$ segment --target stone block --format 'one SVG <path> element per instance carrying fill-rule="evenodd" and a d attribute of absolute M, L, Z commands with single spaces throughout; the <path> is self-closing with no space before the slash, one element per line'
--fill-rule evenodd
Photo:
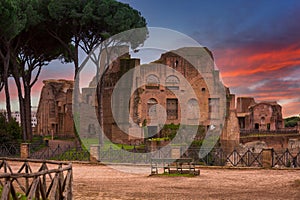
<path fill-rule="evenodd" d="M 20 150 L 20 152 L 21 156 L 20 154 L 21 159 L 26 159 L 30 157 L 30 153 L 29 148 L 30 150 L 29 145 L 31 144 L 27 143 L 21 143 Z"/>
<path fill-rule="evenodd" d="M 90 148 L 90 161 L 92 162 L 96 162 L 100 161 L 100 145 L 91 145 Z"/>
<path fill-rule="evenodd" d="M 262 155 L 262 164 L 264 168 L 272 168 L 273 166 L 273 148 L 265 148 L 264 150 L 263 148 Z"/>

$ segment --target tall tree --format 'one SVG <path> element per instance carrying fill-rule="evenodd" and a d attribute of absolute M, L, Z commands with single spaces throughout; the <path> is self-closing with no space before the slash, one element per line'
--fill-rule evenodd
<path fill-rule="evenodd" d="M 101 54 L 104 51 L 107 59 L 106 64 L 108 64 L 109 60 L 110 51 L 113 51 L 115 47 L 125 43 L 131 45 L 132 49 L 135 49 L 144 42 L 147 37 L 148 33 L 146 26 L 146 21 L 137 10 L 132 9 L 129 5 L 114 1 L 110 0 L 91 0 L 84 8 L 84 16 L 83 20 L 87 27 L 81 33 L 82 41 L 80 46 L 85 53 L 89 54 L 90 58 L 95 64 L 97 66 L 99 65 Z M 128 32 L 125 37 L 111 37 L 122 32 L 137 28 L 144 28 L 139 30 L 133 31 L 131 32 L 133 37 L 130 39 Z M 103 69 L 97 68 L 96 79 L 97 83 L 99 81 L 98 76 L 99 72 L 101 75 Z M 97 46 L 100 51 L 93 51 Z"/>
<path fill-rule="evenodd" d="M 23 118 L 24 120 L 23 129 L 26 129 L 26 133 L 23 138 L 26 140 L 31 140 L 32 135 L 31 134 L 31 90 L 34 85 L 37 81 L 40 74 L 43 66 L 47 65 L 52 60 L 63 57 L 64 49 L 58 41 L 51 37 L 45 29 L 43 23 L 36 25 L 29 28 L 25 31 L 20 34 L 19 36 L 21 40 L 26 42 L 18 48 L 18 53 L 17 62 L 12 69 L 14 69 L 13 74 L 17 85 L 19 89 L 18 90 L 20 105 L 22 105 Z M 23 86 L 21 91 L 20 86 Z"/>
<path fill-rule="evenodd" d="M 86 54 L 90 54 L 95 47 L 113 35 L 130 29 L 137 28 L 146 27 L 146 21 L 137 10 L 135 10 L 128 5 L 114 0 L 88 0 L 84 1 L 80 0 L 52 0 L 49 5 L 49 14 L 53 20 L 51 24 L 59 25 L 55 28 L 48 26 L 49 33 L 55 38 L 60 41 L 67 50 L 74 63 L 74 71 L 75 69 L 74 80 L 77 77 L 80 65 L 79 62 L 79 49 L 82 49 Z M 58 34 L 65 35 L 61 33 L 70 34 L 72 35 L 71 47 L 70 45 L 70 41 L 61 39 Z M 97 54 L 93 60 L 95 63 L 99 62 L 99 57 Z M 145 31 L 145 37 L 138 42 L 142 43 L 145 39 L 147 34 Z M 138 44 L 133 44 L 134 48 L 138 46 Z M 75 86 L 75 91 L 77 91 L 76 84 Z"/>
<path fill-rule="evenodd" d="M 32 136 L 31 119 L 31 90 L 34 84 L 36 83 L 41 72 L 42 67 L 46 65 L 52 60 L 63 57 L 65 49 L 62 47 L 60 42 L 50 36 L 46 28 L 47 10 L 44 3 L 45 1 L 28 0 L 25 2 L 20 2 L 19 5 L 22 12 L 26 17 L 25 25 L 18 35 L 14 38 L 13 43 L 14 51 L 10 55 L 10 60 L 12 68 L 12 72 L 17 88 L 20 108 L 22 131 L 23 129 L 23 140 L 31 140 Z"/>
<path fill-rule="evenodd" d="M 79 71 L 79 48 L 88 53 L 100 43 L 112 35 L 131 28 L 142 27 L 146 25 L 145 20 L 137 11 L 131 8 L 126 4 L 120 3 L 113 0 L 48 0 L 44 1 L 38 0 L 1 0 L 0 5 L 0 59 L 3 69 L 1 73 L 6 93 L 7 109 L 10 113 L 10 104 L 8 84 L 9 69 L 13 75 L 17 87 L 20 109 L 22 130 L 23 130 L 23 140 L 31 139 L 31 89 L 36 82 L 43 66 L 52 60 L 58 58 L 63 58 L 74 62 L 76 78 Z"/>
<path fill-rule="evenodd" d="M 75 75 L 75 79 L 79 69 L 79 55 L 78 53 L 80 48 L 87 54 L 88 54 L 103 41 L 116 34 L 130 29 L 137 28 L 146 27 L 146 21 L 137 10 L 135 10 L 128 5 L 114 0 L 88 0 L 84 1 L 80 0 L 52 0 L 48 7 L 50 16 L 53 20 L 48 28 L 49 33 L 55 38 L 60 41 L 67 50 L 74 63 Z M 70 34 L 72 35 L 71 47 L 70 45 L 70 41 L 64 40 L 59 35 L 65 35 L 61 33 Z M 143 40 L 138 42 L 142 44 Z M 133 45 L 137 47 L 138 43 Z M 54 23 L 55 27 L 52 26 Z"/>
<path fill-rule="evenodd" d="M 2 0 L 0 3 L 0 59 L 2 68 L 1 69 L 1 77 L 2 87 L 4 87 L 6 99 L 6 105 L 7 115 L 10 122 L 12 118 L 11 113 L 10 96 L 8 83 L 9 69 L 10 64 L 11 56 L 16 49 L 13 45 L 15 37 L 25 28 L 26 18 L 20 5 L 21 5 L 22 0 L 13 0 L 15 1 L 7 0 Z"/>

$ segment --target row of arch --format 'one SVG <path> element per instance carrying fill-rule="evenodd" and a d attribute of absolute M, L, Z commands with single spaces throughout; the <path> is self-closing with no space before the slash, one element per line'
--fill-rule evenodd
<path fill-rule="evenodd" d="M 193 106 L 193 107 L 198 106 L 198 101 L 194 98 L 192 98 L 188 100 L 187 104 Z M 154 98 L 150 98 L 147 102 L 147 104 L 152 105 L 158 104 L 158 101 Z"/>
<path fill-rule="evenodd" d="M 153 74 L 151 74 L 147 76 L 146 81 L 147 84 L 159 84 L 160 82 L 159 77 Z M 180 82 L 179 78 L 178 77 L 174 75 L 171 75 L 167 77 L 165 81 L 165 83 L 174 84 L 179 84 Z"/>

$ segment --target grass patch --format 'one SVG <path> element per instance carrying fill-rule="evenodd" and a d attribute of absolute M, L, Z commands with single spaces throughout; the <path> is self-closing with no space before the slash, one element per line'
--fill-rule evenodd
<path fill-rule="evenodd" d="M 162 174 L 154 174 L 149 176 L 153 176 L 166 177 L 193 177 L 198 176 L 193 174 L 188 174 L 174 173 L 168 174 L 170 173 L 164 173 Z"/>
<path fill-rule="evenodd" d="M 71 148 L 73 149 L 70 149 L 62 154 L 56 156 L 51 158 L 51 160 L 61 160 L 65 161 L 76 160 L 85 161 L 89 161 L 90 155 L 88 151 L 84 150 L 77 151 L 77 149 L 75 148 Z"/>
<path fill-rule="evenodd" d="M 101 149 L 102 151 L 111 150 L 122 150 L 120 149 L 129 150 L 133 150 L 134 148 L 139 149 L 144 149 L 145 147 L 145 145 L 144 144 L 138 145 L 119 144 L 115 144 L 108 141 L 105 141 L 103 145 L 101 145 Z M 85 148 L 89 150 L 91 145 L 98 144 L 99 144 L 99 139 L 97 138 L 84 138 L 80 140 L 82 141 L 82 143 L 85 147 Z"/>
<path fill-rule="evenodd" d="M 27 200 L 27 199 L 26 195 L 20 193 L 16 193 L 17 199 L 20 200 Z M 0 198 L 2 195 L 2 191 L 3 189 L 0 185 Z M 8 199 L 13 199 L 11 194 L 10 196 L 9 194 L 10 198 Z"/>

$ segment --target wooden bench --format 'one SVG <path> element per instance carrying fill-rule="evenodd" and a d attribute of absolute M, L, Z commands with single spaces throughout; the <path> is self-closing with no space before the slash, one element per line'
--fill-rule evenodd
<path fill-rule="evenodd" d="M 200 170 L 195 168 L 195 164 L 194 164 L 192 159 L 190 158 L 182 158 L 178 159 L 166 158 L 154 158 L 156 159 L 151 159 L 151 174 L 158 174 L 158 168 L 162 167 L 164 173 L 173 174 L 175 173 L 186 174 L 200 175 Z"/>

